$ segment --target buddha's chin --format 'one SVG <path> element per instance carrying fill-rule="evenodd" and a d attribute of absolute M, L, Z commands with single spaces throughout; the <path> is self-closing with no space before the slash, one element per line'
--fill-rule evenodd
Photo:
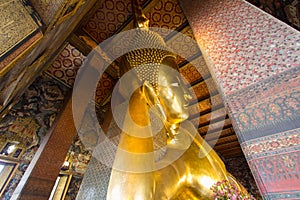
<path fill-rule="evenodd" d="M 184 121 L 188 119 L 189 118 L 189 114 L 187 113 L 182 113 L 180 117 L 181 117 L 179 121 L 179 123 Z"/>

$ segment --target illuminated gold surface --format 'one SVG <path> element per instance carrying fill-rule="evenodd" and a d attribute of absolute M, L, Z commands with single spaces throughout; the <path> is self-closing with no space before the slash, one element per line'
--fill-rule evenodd
<path fill-rule="evenodd" d="M 140 65 L 147 64 L 152 61 L 153 70 L 148 70 L 147 68 L 137 69 L 137 80 L 132 79 L 132 87 L 139 81 L 143 82 L 142 86 L 134 92 L 129 101 L 129 110 L 126 117 L 131 117 L 137 126 L 130 127 L 130 133 L 122 132 L 119 147 L 119 151 L 117 151 L 114 165 L 122 165 L 127 166 L 123 169 L 146 169 L 145 172 L 124 171 L 113 168 L 107 193 L 107 199 L 123 199 L 146 200 L 154 199 L 158 200 L 171 199 L 175 200 L 204 199 L 212 199 L 212 192 L 209 188 L 218 181 L 227 180 L 233 183 L 240 184 L 226 170 L 225 165 L 216 153 L 201 137 L 197 132 L 192 123 L 187 120 L 188 116 L 188 104 L 191 97 L 179 74 L 174 73 L 174 69 L 178 69 L 174 56 L 170 53 L 154 49 L 146 49 L 130 52 L 124 60 L 123 67 L 124 73 Z M 150 122 L 149 111 L 152 106 L 157 106 L 164 124 L 163 133 L 168 136 L 165 142 L 167 149 L 166 154 L 159 160 L 168 162 L 168 158 L 172 157 L 178 151 L 184 152 L 179 158 L 160 169 L 155 169 L 155 160 L 153 152 L 154 141 L 151 129 L 145 129 L 146 133 L 149 137 L 144 138 L 137 137 L 140 131 L 139 126 L 147 126 Z M 139 32 L 148 31 L 144 18 L 137 10 L 136 20 L 142 19 Z M 157 46 L 164 46 L 159 38 L 155 40 L 152 32 L 149 32 L 149 41 L 140 41 L 143 43 L 148 43 L 158 42 Z M 137 153 L 148 155 L 142 158 L 130 156 Z M 163 68 L 161 64 L 169 66 Z M 124 95 L 127 91 L 120 91 Z M 127 154 L 121 153 L 124 151 L 129 153 Z M 241 185 L 240 189 L 244 189 Z"/>
<path fill-rule="evenodd" d="M 107 199 L 153 199 L 154 189 L 155 185 L 154 174 L 153 172 L 144 173 L 124 172 L 116 170 L 112 170 L 108 191 L 107 195 Z M 151 137 L 144 138 L 140 138 L 132 136 L 122 131 L 119 148 L 133 154 L 136 153 L 146 153 L 153 152 L 153 141 Z M 149 112 L 148 111 L 148 107 L 146 102 L 140 90 L 137 90 L 132 96 L 129 107 L 129 114 L 137 125 L 144 126 L 148 125 L 150 123 L 149 118 L 145 113 Z M 142 160 L 132 158 L 120 153 L 120 150 L 116 155 L 116 162 L 121 161 L 125 161 L 120 164 L 134 166 L 138 168 L 143 167 L 145 164 L 149 166 L 154 165 L 154 157 L 150 155 L 146 160 Z M 138 127 L 132 126 L 131 132 L 138 131 Z"/>
<path fill-rule="evenodd" d="M 132 165 L 139 169 L 143 168 L 147 168 L 150 172 L 140 173 L 119 171 L 114 169 L 112 172 L 107 195 L 107 199 L 160 199 L 211 199 L 212 192 L 209 188 L 215 183 L 226 179 L 235 182 L 233 177 L 227 173 L 224 163 L 205 141 L 196 132 L 192 133 L 192 131 L 196 131 L 192 124 L 186 120 L 188 116 L 187 108 L 188 100 L 190 97 L 185 87 L 179 77 L 168 77 L 171 73 L 164 68 L 160 68 L 158 81 L 158 93 L 153 92 L 154 90 L 146 83 L 132 95 L 129 105 L 129 115 L 138 126 L 145 126 L 149 125 L 150 121 L 148 114 L 150 107 L 154 104 L 160 103 L 166 116 L 160 118 L 166 120 L 164 131 L 169 137 L 167 143 L 167 152 L 165 157 L 172 156 L 173 152 L 182 147 L 185 151 L 183 155 L 174 162 L 163 168 L 158 170 L 151 171 L 154 165 L 153 145 L 153 137 L 142 138 L 136 137 L 131 135 L 138 135 L 139 127 L 131 127 L 131 133 L 122 133 L 119 145 L 121 149 L 131 153 L 150 153 L 146 159 L 138 159 L 119 153 L 116 154 L 115 162 L 122 162 L 123 165 L 128 165 L 132 170 Z M 193 138 L 193 142 L 189 147 L 181 144 L 188 144 Z M 170 142 L 170 131 L 175 138 Z M 184 128 L 178 129 L 181 122 Z M 151 128 L 148 135 L 151 136 Z M 138 132 L 133 134 L 132 132 Z"/>

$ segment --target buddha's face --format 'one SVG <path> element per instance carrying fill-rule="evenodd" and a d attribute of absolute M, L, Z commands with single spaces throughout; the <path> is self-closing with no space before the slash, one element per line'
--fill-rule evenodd
<path fill-rule="evenodd" d="M 166 117 L 168 122 L 172 124 L 177 124 L 187 119 L 189 115 L 188 110 L 189 100 L 192 98 L 188 89 L 181 78 L 180 74 L 172 68 L 164 66 L 160 68 L 159 72 L 158 85 L 157 90 L 158 88 L 158 97 L 161 105 L 164 110 Z"/>

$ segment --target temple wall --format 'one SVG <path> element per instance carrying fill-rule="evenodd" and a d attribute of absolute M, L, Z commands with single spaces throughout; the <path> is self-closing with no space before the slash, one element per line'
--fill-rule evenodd
<path fill-rule="evenodd" d="M 5 160 L 8 159 L 15 161 L 18 165 L 18 167 L 1 198 L 6 200 L 10 199 L 17 186 L 31 162 L 48 132 L 52 126 L 57 116 L 63 107 L 74 82 L 78 70 L 85 58 L 78 50 L 69 44 L 65 46 L 65 47 L 53 62 L 42 75 L 37 78 L 24 93 L 17 104 L 11 108 L 11 109 L 0 123 L 0 149 L 1 153 L 0 158 Z M 20 149 L 21 152 L 17 155 L 5 155 L 3 150 L 7 143 L 16 144 L 16 149 Z"/>
<path fill-rule="evenodd" d="M 18 103 L 17 103 L 0 123 L 0 147 L 2 151 L 4 146 L 9 142 L 13 144 L 17 144 L 16 148 L 21 150 L 21 154 L 17 156 L 5 155 L 1 155 L 0 158 L 5 160 L 13 157 L 13 160 L 18 164 L 18 168 L 9 182 L 1 198 L 1 199 L 6 200 L 10 199 L 24 174 L 39 148 L 45 136 L 53 124 L 54 120 L 62 108 L 68 89 L 67 87 L 44 75 L 37 78 L 37 79 L 26 91 Z M 51 98 L 55 96 L 58 98 Z"/>
<path fill-rule="evenodd" d="M 300 33 L 286 24 L 246 2 L 241 0 L 202 0 L 194 1 L 180 1 L 193 30 L 197 41 L 224 100 L 244 153 L 261 193 L 265 199 L 294 199 L 299 198 L 300 184 L 299 164 L 300 160 L 300 103 L 300 57 Z"/>

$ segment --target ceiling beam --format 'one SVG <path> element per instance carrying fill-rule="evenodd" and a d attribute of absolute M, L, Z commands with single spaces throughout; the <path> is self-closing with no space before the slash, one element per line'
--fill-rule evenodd
<path fill-rule="evenodd" d="M 224 129 L 232 126 L 231 123 L 230 119 L 228 118 L 223 121 L 215 122 L 217 123 L 212 123 L 210 124 L 199 128 L 198 131 L 201 135 L 202 136 L 206 136 L 204 135 L 211 133 L 209 132 L 214 132 L 223 130 Z"/>
<path fill-rule="evenodd" d="M 239 141 L 231 141 L 233 142 L 224 143 L 226 144 L 217 145 L 213 146 L 215 147 L 213 148 L 219 152 L 223 151 L 221 150 L 229 149 L 234 147 L 238 147 L 240 146 Z"/>
<path fill-rule="evenodd" d="M 237 137 L 234 133 L 234 135 L 227 136 L 222 138 L 218 138 L 214 140 L 210 140 L 206 141 L 210 144 L 213 144 L 218 145 L 225 144 L 229 142 L 236 141 L 238 141 Z"/>
<path fill-rule="evenodd" d="M 238 148 L 231 149 L 231 151 L 227 153 L 222 152 L 221 155 L 224 157 L 222 158 L 228 159 L 238 157 L 244 156 L 244 154 L 240 147 L 236 147 Z"/>
<path fill-rule="evenodd" d="M 199 124 L 199 127 L 201 127 L 210 123 L 217 122 L 226 118 L 226 111 L 225 107 L 222 107 L 222 108 L 215 110 L 212 111 L 206 114 L 202 115 L 200 115 L 200 117 L 195 118 L 192 120 L 190 121 L 197 123 L 195 124 Z"/>
<path fill-rule="evenodd" d="M 84 40 L 80 39 L 80 37 L 74 33 L 72 33 L 68 39 L 69 43 L 82 53 L 85 57 L 86 56 L 92 51 L 92 47 L 85 42 Z"/>
<path fill-rule="evenodd" d="M 228 127 L 230 128 L 223 129 L 220 133 L 220 131 L 209 133 L 205 135 L 205 139 L 207 140 L 211 140 L 220 138 L 229 136 L 235 134 L 233 127 Z"/>

